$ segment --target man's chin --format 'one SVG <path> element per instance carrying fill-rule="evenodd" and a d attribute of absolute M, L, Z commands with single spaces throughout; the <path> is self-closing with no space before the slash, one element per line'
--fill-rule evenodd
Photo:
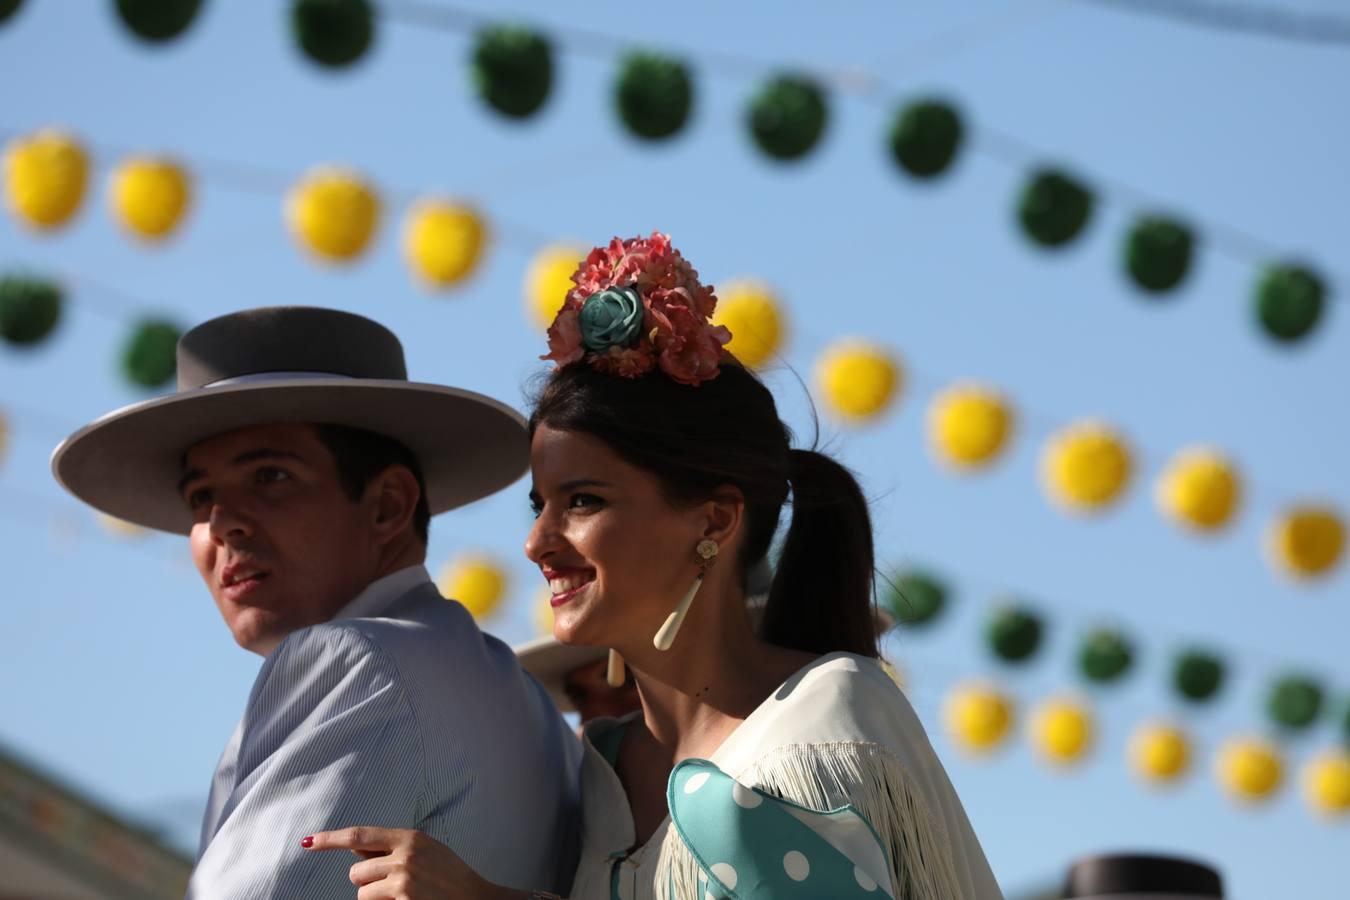
<path fill-rule="evenodd" d="M 242 648 L 263 656 L 269 656 L 292 629 L 287 627 L 272 611 L 249 607 L 235 611 L 228 624 L 236 643 Z"/>

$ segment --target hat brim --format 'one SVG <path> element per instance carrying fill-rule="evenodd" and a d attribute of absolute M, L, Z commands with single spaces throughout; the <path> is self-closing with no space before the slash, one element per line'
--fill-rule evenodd
<path fill-rule="evenodd" d="M 518 480 L 529 467 L 528 427 L 519 412 L 489 397 L 456 388 L 397 380 L 300 378 L 199 389 L 143 402 L 107 414 L 69 437 L 52 454 L 52 469 L 57 481 L 81 500 L 110 515 L 152 529 L 183 534 L 190 532 L 193 518 L 174 488 L 182 475 L 183 457 L 189 448 L 212 437 L 255 425 L 295 423 L 335 424 L 368 430 L 397 440 L 414 453 L 422 467 L 431 514 L 439 514 L 490 495 Z"/>

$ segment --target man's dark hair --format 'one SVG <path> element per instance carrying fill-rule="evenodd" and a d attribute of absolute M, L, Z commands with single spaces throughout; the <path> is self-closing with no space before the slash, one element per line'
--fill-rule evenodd
<path fill-rule="evenodd" d="M 362 429 L 337 424 L 320 424 L 315 426 L 318 439 L 334 457 L 340 482 L 348 498 L 355 501 L 362 497 L 366 488 L 373 479 L 392 465 L 399 465 L 411 470 L 420 492 L 414 512 L 413 527 L 416 534 L 425 546 L 428 540 L 430 513 L 425 482 L 419 461 L 409 449 L 394 439 Z"/>

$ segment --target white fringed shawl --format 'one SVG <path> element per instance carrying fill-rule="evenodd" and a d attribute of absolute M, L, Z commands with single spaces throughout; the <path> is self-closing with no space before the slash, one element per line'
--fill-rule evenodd
<path fill-rule="evenodd" d="M 890 861 L 896 900 L 1001 900 L 1001 894 L 960 803 L 908 701 L 876 661 L 841 652 L 825 656 L 795 674 L 727 739 L 711 760 L 738 781 L 820 811 L 851 805 L 877 830 Z M 621 857 L 619 883 L 622 900 L 700 900 L 697 862 L 667 820 L 644 846 L 627 854 L 634 841 L 630 810 L 615 773 L 589 744 L 582 782 L 585 824 L 582 860 L 572 892 L 573 900 L 611 900 L 611 866 Z"/>

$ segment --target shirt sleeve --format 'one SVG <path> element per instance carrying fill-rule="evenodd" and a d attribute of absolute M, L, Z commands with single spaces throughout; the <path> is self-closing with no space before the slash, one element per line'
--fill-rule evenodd
<path fill-rule="evenodd" d="M 192 877 L 187 900 L 218 900 L 354 896 L 347 872 L 357 859 L 347 852 L 315 852 L 301 849 L 300 839 L 317 831 L 359 825 L 399 828 L 417 827 L 426 798 L 424 752 L 416 720 L 395 665 L 382 648 L 355 628 L 330 623 L 294 633 L 268 658 L 253 690 L 242 722 L 237 777 L 222 809 L 220 825 L 204 850 Z"/>

